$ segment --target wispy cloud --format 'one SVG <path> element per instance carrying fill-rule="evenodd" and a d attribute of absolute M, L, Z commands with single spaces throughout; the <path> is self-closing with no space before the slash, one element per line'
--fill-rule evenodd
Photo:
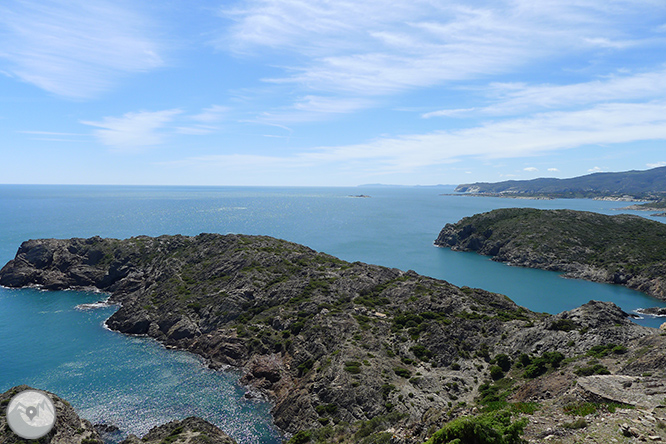
<path fill-rule="evenodd" d="M 221 120 L 231 111 L 230 107 L 218 105 L 213 105 L 209 107 L 204 109 L 201 113 L 191 116 L 190 118 L 197 121 L 207 123 L 212 123 L 217 122 Z"/>
<path fill-rule="evenodd" d="M 648 163 L 645 165 L 649 168 L 654 168 L 666 166 L 666 162 L 662 161 L 654 163 Z"/>
<path fill-rule="evenodd" d="M 580 111 L 542 113 L 530 117 L 489 123 L 471 128 L 382 138 L 367 143 L 342 146 L 325 146 L 284 156 L 218 157 L 218 160 L 235 159 L 239 167 L 247 166 L 252 160 L 266 164 L 273 162 L 277 165 L 299 167 L 304 165 L 324 167 L 329 166 L 332 171 L 357 169 L 365 172 L 370 171 L 380 174 L 395 172 L 411 172 L 423 167 L 453 163 L 465 158 L 492 159 L 504 159 L 539 155 L 545 153 L 596 144 L 612 144 L 646 140 L 666 140 L 666 101 L 646 104 L 607 104 Z M 186 159 L 190 165 L 211 160 L 199 158 Z M 528 167 L 525 171 L 535 171 L 535 167 Z M 549 171 L 558 171 L 550 167 Z"/>
<path fill-rule="evenodd" d="M 527 167 L 523 169 L 523 170 L 527 172 L 538 172 L 539 170 L 538 168 L 534 167 Z"/>
<path fill-rule="evenodd" d="M 43 135 L 64 136 L 86 136 L 86 134 L 78 133 L 57 132 L 45 131 L 36 131 L 27 130 L 23 131 L 18 131 L 18 133 L 36 135 Z"/>
<path fill-rule="evenodd" d="M 101 121 L 81 121 L 81 123 L 99 128 L 92 132 L 98 138 L 100 142 L 119 151 L 137 150 L 162 143 L 165 135 L 160 131 L 177 116 L 183 111 L 176 109 L 153 112 L 146 111 L 126 113 L 121 117 L 106 117 Z"/>
<path fill-rule="evenodd" d="M 580 52 L 619 50 L 644 43 L 644 34 L 629 38 L 616 25 L 635 18 L 635 30 L 650 19 L 641 12 L 641 4 L 652 9 L 661 7 L 652 0 L 635 1 L 617 0 L 610 6 L 589 2 L 561 1 L 535 6 L 526 1 L 498 1 L 490 7 L 486 3 L 454 1 L 441 3 L 424 0 L 394 0 L 388 8 L 383 0 L 368 0 L 363 2 L 314 0 L 248 0 L 240 7 L 223 9 L 220 14 L 234 21 L 228 33 L 217 44 L 240 54 L 264 54 L 263 49 L 271 50 L 271 55 L 294 54 L 299 55 L 291 62 L 275 62 L 286 69 L 285 76 L 265 79 L 272 82 L 297 84 L 309 90 L 322 91 L 343 91 L 368 96 L 383 94 L 489 76 L 514 70 L 528 62 Z"/>
<path fill-rule="evenodd" d="M 561 171 L 557 168 L 548 168 L 547 171 L 552 172 L 558 172 Z"/>
<path fill-rule="evenodd" d="M 597 166 L 594 167 L 587 170 L 590 173 L 594 173 L 601 172 L 605 171 L 605 169 Z"/>
<path fill-rule="evenodd" d="M 80 99 L 96 95 L 112 86 L 123 75 L 146 71 L 163 65 L 160 48 L 148 30 L 151 26 L 148 20 L 118 2 L 103 0 L 57 0 L 31 1 L 9 0 L 0 4 L 0 59 L 4 59 L 3 70 L 16 78 L 58 95 Z"/>
<path fill-rule="evenodd" d="M 592 81 L 565 85 L 530 85 L 515 83 L 498 83 L 492 84 L 482 92 L 493 104 L 485 107 L 474 109 L 445 109 L 422 114 L 423 118 L 435 117 L 466 116 L 493 116 L 510 115 L 552 109 L 567 109 L 599 103 L 651 100 L 659 98 L 666 98 L 666 70 L 662 67 L 654 71 L 621 75 L 616 74 Z"/>

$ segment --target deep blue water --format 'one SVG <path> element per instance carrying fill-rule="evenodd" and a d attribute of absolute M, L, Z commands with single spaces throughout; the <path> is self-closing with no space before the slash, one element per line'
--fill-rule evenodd
<path fill-rule="evenodd" d="M 664 302 L 622 287 L 561 278 L 557 273 L 506 266 L 473 253 L 458 253 L 432 246 L 443 225 L 480 212 L 502 207 L 566 208 L 616 214 L 623 203 L 586 200 L 519 200 L 477 197 L 441 196 L 453 188 L 325 188 L 12 186 L 0 186 L 0 264 L 12 259 L 21 242 L 31 238 L 59 238 L 100 236 L 123 238 L 139 235 L 183 234 L 192 236 L 202 232 L 260 234 L 287 239 L 345 259 L 407 269 L 452 282 L 503 293 L 530 310 L 554 313 L 572 308 L 594 299 L 612 301 L 627 311 L 649 306 L 666 306 Z M 245 399 L 235 373 L 208 371 L 196 357 L 185 353 L 166 350 L 152 340 L 122 336 L 104 329 L 101 323 L 115 310 L 111 307 L 83 312 L 74 308 L 78 304 L 97 301 L 102 295 L 76 292 L 44 292 L 30 289 L 12 290 L 0 289 L 0 391 L 24 383 L 59 394 L 70 401 L 84 417 L 94 422 L 113 422 L 124 430 L 141 435 L 156 424 L 194 414 L 210 420 L 241 442 L 279 443 L 279 434 L 271 427 L 270 405 Z M 657 327 L 663 320 L 648 318 L 637 322 Z M 358 194 L 368 194 L 372 198 L 350 198 Z"/>

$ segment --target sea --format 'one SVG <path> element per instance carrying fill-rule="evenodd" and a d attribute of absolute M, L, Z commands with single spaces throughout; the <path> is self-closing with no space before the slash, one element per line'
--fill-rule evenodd
<path fill-rule="evenodd" d="M 109 186 L 52 186 L 0 185 L 0 266 L 13 258 L 22 241 L 38 238 L 104 237 L 125 238 L 140 235 L 219 233 L 268 235 L 305 245 L 349 261 L 361 261 L 415 272 L 454 283 L 501 293 L 533 311 L 552 313 L 568 310 L 592 300 L 612 301 L 629 313 L 641 307 L 666 306 L 665 302 L 620 286 L 561 278 L 560 273 L 508 266 L 475 253 L 461 253 L 432 245 L 443 225 L 474 214 L 504 207 L 564 208 L 609 214 L 630 213 L 652 218 L 647 212 L 619 210 L 626 202 L 579 199 L 534 200 L 450 195 L 454 186 L 416 187 L 375 186 L 340 188 Z M 79 307 L 106 299 L 105 294 L 90 292 L 0 288 L 0 392 L 22 383 L 55 393 L 70 402 L 81 416 L 95 423 L 113 424 L 121 430 L 109 442 L 117 441 L 132 433 L 142 437 L 151 427 L 195 414 L 217 425 L 240 443 L 281 443 L 285 437 L 271 421 L 269 402 L 249 395 L 238 382 L 239 374 L 235 369 L 211 371 L 199 357 L 182 351 L 167 350 L 151 338 L 124 336 L 104 328 L 104 321 L 117 309 L 113 306 Z M 666 319 L 645 317 L 634 322 L 656 328 Z"/>

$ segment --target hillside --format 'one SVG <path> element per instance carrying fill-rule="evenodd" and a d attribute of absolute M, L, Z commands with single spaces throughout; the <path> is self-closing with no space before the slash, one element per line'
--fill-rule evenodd
<path fill-rule="evenodd" d="M 635 379 L 649 369 L 657 386 L 666 373 L 664 340 L 655 330 L 633 324 L 624 312 L 611 303 L 594 302 L 558 315 L 536 314 L 518 306 L 503 295 L 462 287 L 409 272 L 361 263 L 349 263 L 297 244 L 262 236 L 204 234 L 194 237 L 177 236 L 139 237 L 123 240 L 98 238 L 61 240 L 48 239 L 23 242 L 14 260 L 0 270 L 0 285 L 15 287 L 37 285 L 50 290 L 93 287 L 111 294 L 111 300 L 123 305 L 106 323 L 110 328 L 128 334 L 148 335 L 171 347 L 188 350 L 205 357 L 213 369 L 229 364 L 243 370 L 241 382 L 269 397 L 274 403 L 272 413 L 278 427 L 295 435 L 292 442 L 373 442 L 420 443 L 454 418 L 463 417 L 516 432 L 524 427 L 526 436 L 539 437 L 547 427 L 562 429 L 562 436 L 574 436 L 563 424 L 569 419 L 562 406 L 585 402 L 590 395 L 600 407 L 614 397 L 626 396 L 621 387 L 600 399 L 592 383 L 589 390 L 571 382 L 607 373 Z M 636 382 L 631 389 L 640 392 L 630 403 L 658 404 L 664 398 L 643 394 L 647 389 Z M 541 404 L 546 421 L 519 422 L 519 416 L 537 415 Z M 652 341 L 653 354 L 644 354 L 645 341 Z M 588 354 L 596 349 L 598 356 L 592 364 Z"/>
<path fill-rule="evenodd" d="M 608 216 L 596 213 L 567 210 L 512 209 L 496 210 L 465 218 L 454 224 L 447 224 L 442 230 L 435 242 L 436 245 L 460 251 L 476 251 L 482 254 L 492 256 L 494 260 L 534 268 L 565 272 L 567 276 L 601 282 L 620 284 L 666 300 L 666 225 L 636 216 L 628 215 Z"/>
<path fill-rule="evenodd" d="M 649 170 L 607 173 L 596 173 L 567 179 L 547 178 L 539 178 L 531 180 L 513 180 L 494 183 L 483 183 L 461 184 L 454 190 L 457 192 L 471 194 L 484 194 L 510 196 L 544 196 L 562 198 L 584 198 L 617 197 L 629 196 L 638 199 L 650 199 L 663 198 L 666 194 L 666 167 L 657 167 Z"/>

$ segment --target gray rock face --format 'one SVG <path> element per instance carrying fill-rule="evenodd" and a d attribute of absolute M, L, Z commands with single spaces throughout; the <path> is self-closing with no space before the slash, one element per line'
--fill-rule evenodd
<path fill-rule="evenodd" d="M 189 417 L 179 421 L 172 421 L 166 424 L 153 428 L 141 439 L 132 434 L 119 444 L 158 444 L 167 442 L 177 444 L 236 444 L 236 441 L 227 435 L 214 425 L 198 417 Z"/>
<path fill-rule="evenodd" d="M 515 359 L 522 353 L 562 352 L 567 354 L 582 353 L 594 345 L 623 344 L 651 334 L 652 330 L 632 324 L 623 311 L 611 303 L 593 302 L 577 309 L 554 316 L 538 315 L 518 306 L 503 295 L 466 287 L 458 288 L 446 282 L 403 271 L 361 263 L 349 263 L 299 245 L 262 236 L 218 235 L 205 234 L 194 237 L 175 236 L 141 237 L 122 240 L 94 238 L 84 239 L 29 241 L 22 245 L 15 259 L 0 270 L 0 284 L 8 286 L 38 285 L 53 289 L 92 287 L 111 293 L 111 300 L 123 305 L 106 323 L 109 327 L 122 333 L 148 335 L 171 347 L 185 349 L 203 356 L 214 369 L 230 364 L 243 370 L 241 381 L 253 391 L 274 401 L 273 415 L 277 426 L 291 433 L 333 422 L 355 423 L 391 413 L 400 423 L 390 425 L 410 431 L 416 442 L 457 402 L 473 403 L 479 386 L 488 376 L 489 360 L 501 352 Z M 575 346 L 567 346 L 575 335 Z"/>

